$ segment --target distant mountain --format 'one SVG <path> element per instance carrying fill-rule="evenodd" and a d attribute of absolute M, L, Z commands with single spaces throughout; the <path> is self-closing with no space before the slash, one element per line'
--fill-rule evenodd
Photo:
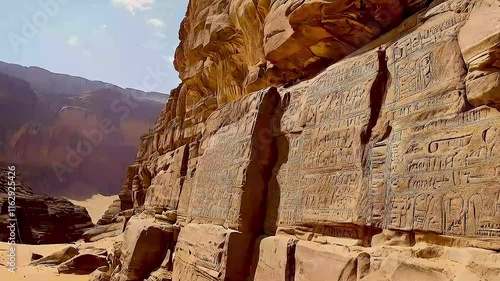
<path fill-rule="evenodd" d="M 15 64 L 8 63 L 0 61 L 0 73 L 24 80 L 31 84 L 31 87 L 35 93 L 71 95 L 79 94 L 85 92 L 94 91 L 104 89 L 109 89 L 126 94 L 132 94 L 138 92 L 142 94 L 146 93 L 145 98 L 163 103 L 166 103 L 169 95 L 157 92 L 146 92 L 134 89 L 127 88 L 125 89 L 112 84 L 99 81 L 93 81 L 80 77 L 63 74 L 54 73 L 42 68 L 33 66 L 27 67 Z"/>
<path fill-rule="evenodd" d="M 74 199 L 86 199 L 97 193 L 107 195 L 116 194 L 120 189 L 127 165 L 135 159 L 141 136 L 154 126 L 158 115 L 165 105 L 156 98 L 156 94 L 148 94 L 145 99 L 135 100 L 130 97 L 131 91 L 100 82 L 94 82 L 71 76 L 51 73 L 37 68 L 26 68 L 10 65 L 9 69 L 24 73 L 32 82 L 0 73 L 0 162 L 15 165 L 24 176 L 25 183 L 32 187 L 34 191 L 41 194 L 62 195 Z M 38 86 L 38 92 L 32 90 L 31 82 Z M 88 90 L 99 85 L 105 87 L 94 90 Z M 44 87 L 51 90 L 40 91 Z M 62 91 L 56 87 L 63 87 Z"/>

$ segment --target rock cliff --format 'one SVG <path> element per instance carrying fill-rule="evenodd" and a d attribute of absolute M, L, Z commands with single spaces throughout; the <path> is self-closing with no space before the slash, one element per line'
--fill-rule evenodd
<path fill-rule="evenodd" d="M 165 104 L 145 98 L 136 100 L 131 95 L 109 87 L 84 93 L 60 94 L 35 93 L 32 89 L 33 85 L 24 80 L 0 73 L 0 161 L 16 165 L 23 175 L 26 183 L 39 193 L 68 196 L 75 199 L 86 199 L 97 193 L 108 195 L 118 193 L 126 166 L 134 160 L 140 138 L 154 123 L 158 113 L 162 110 Z"/>
<path fill-rule="evenodd" d="M 81 238 L 81 236 L 85 231 L 93 226 L 92 221 L 86 209 L 75 205 L 63 198 L 37 194 L 33 192 L 31 188 L 23 183 L 18 172 L 11 174 L 5 166 L 0 169 L 1 180 L 0 178 L 0 241 L 7 242 L 11 234 L 9 227 L 12 218 L 16 218 L 16 242 L 26 244 L 53 244 L 73 242 Z M 15 175 L 14 185 L 9 185 L 9 175 Z M 11 216 L 11 213 L 15 213 L 15 217 Z M 15 188 L 8 188 L 12 186 Z"/>
<path fill-rule="evenodd" d="M 119 265 L 110 268 L 106 276 L 115 281 L 136 280 L 322 280 L 494 280 L 499 277 L 500 223 L 500 63 L 500 3 L 495 0 L 405 1 L 386 0 L 359 1 L 285 1 L 206 0 L 190 2 L 181 29 L 175 64 L 183 83 L 174 90 L 153 131 L 143 136 L 136 162 L 128 168 L 120 195 L 121 210 L 135 214 L 126 224 Z M 151 237 L 151 246 L 144 245 L 144 237 Z"/>

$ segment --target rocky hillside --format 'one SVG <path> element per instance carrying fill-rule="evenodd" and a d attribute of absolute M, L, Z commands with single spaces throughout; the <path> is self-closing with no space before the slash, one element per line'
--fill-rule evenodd
<path fill-rule="evenodd" d="M 73 204 L 64 198 L 41 195 L 34 193 L 31 188 L 23 183 L 17 170 L 9 174 L 9 170 L 6 165 L 0 168 L 0 241 L 7 242 L 10 236 L 10 230 L 8 227 L 12 221 L 11 219 L 15 219 L 16 233 L 16 242 L 26 244 L 52 244 L 73 242 L 79 239 L 85 230 L 93 226 L 91 219 L 85 208 Z M 15 177 L 14 184 L 9 185 L 9 176 Z M 16 189 L 9 189 L 9 186 L 14 186 Z M 15 205 L 10 203 L 15 201 Z M 16 216 L 11 216 L 12 212 Z"/>
<path fill-rule="evenodd" d="M 71 95 L 34 93 L 29 82 L 0 73 L 0 162 L 15 164 L 22 173 L 27 184 L 33 187 L 36 192 L 54 195 L 63 195 L 78 199 L 85 199 L 97 193 L 106 194 L 116 194 L 119 190 L 126 166 L 135 158 L 141 135 L 147 132 L 154 124 L 157 114 L 164 108 L 164 104 L 147 98 L 135 99 L 136 96 L 109 88 Z"/>
<path fill-rule="evenodd" d="M 500 99 L 500 3 L 495 0 L 403 1 L 391 0 L 352 1 L 299 1 L 191 0 L 182 23 L 175 64 L 183 83 L 173 91 L 153 130 L 144 136 L 135 163 L 128 168 L 120 195 L 120 209 L 127 220 L 119 215 L 110 221 L 110 215 L 117 212 L 115 203 L 105 217 L 107 221 L 125 223 L 124 243 L 116 253 L 121 262 L 93 275 L 92 280 L 193 280 L 200 281 L 289 280 L 304 281 L 357 280 L 497 280 L 500 272 Z M 115 231 L 111 224 L 93 232 L 102 236 L 107 227 Z"/>
<path fill-rule="evenodd" d="M 155 92 L 146 92 L 130 88 L 124 89 L 112 84 L 99 81 L 92 81 L 84 78 L 65 74 L 53 73 L 42 68 L 33 66 L 27 67 L 15 64 L 12 64 L 0 61 L 0 72 L 7 75 L 27 81 L 31 86 L 34 92 L 48 94 L 71 95 L 104 89 L 110 89 L 128 95 L 133 95 L 142 96 L 146 99 L 164 103 L 168 99 L 168 95 Z"/>

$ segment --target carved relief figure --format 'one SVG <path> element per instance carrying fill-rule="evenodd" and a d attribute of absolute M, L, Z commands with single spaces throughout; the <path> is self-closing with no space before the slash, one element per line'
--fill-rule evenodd
<path fill-rule="evenodd" d="M 448 194 L 443 197 L 443 233 L 445 234 L 464 235 L 465 231 L 465 221 L 464 200 L 460 194 Z"/>
<path fill-rule="evenodd" d="M 497 138 L 500 133 L 500 130 L 491 127 L 483 131 L 482 136 L 483 145 L 482 148 L 484 149 L 486 158 L 494 156 L 493 155 L 493 151 L 495 148 L 497 144 Z"/>
<path fill-rule="evenodd" d="M 477 229 L 481 218 L 480 215 L 482 206 L 481 201 L 482 203 L 482 199 L 479 194 L 475 194 L 469 199 L 467 212 L 466 215 L 466 235 L 471 236 L 473 236 L 477 234 Z"/>
<path fill-rule="evenodd" d="M 411 207 L 411 201 L 409 197 L 395 197 L 393 198 L 392 198 L 391 221 L 391 225 L 397 228 L 401 228 L 403 229 L 410 225 L 409 217 L 409 211 Z"/>
<path fill-rule="evenodd" d="M 439 197 L 431 194 L 420 194 L 416 199 L 414 209 L 413 230 L 420 230 L 440 232 L 442 228 L 442 217 L 441 200 L 439 200 Z"/>
<path fill-rule="evenodd" d="M 146 189 L 148 189 L 151 185 L 152 176 L 148 166 L 147 162 L 145 162 L 140 166 L 139 171 L 139 176 L 141 180 L 143 188 Z"/>

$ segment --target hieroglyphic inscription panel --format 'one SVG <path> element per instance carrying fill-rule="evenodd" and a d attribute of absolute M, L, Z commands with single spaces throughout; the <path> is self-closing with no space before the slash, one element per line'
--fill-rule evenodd
<path fill-rule="evenodd" d="M 368 124 L 370 116 L 370 96 L 374 89 L 375 81 L 379 72 L 379 52 L 371 51 L 354 58 L 345 60 L 333 66 L 309 82 L 308 86 L 304 92 L 301 84 L 297 86 L 299 98 L 294 98 L 294 88 L 288 90 L 291 96 L 290 103 L 284 113 L 282 122 L 283 136 L 278 137 L 279 153 L 287 153 L 287 160 L 278 161 L 279 168 L 276 172 L 276 187 L 270 186 L 271 190 L 279 190 L 280 194 L 276 225 L 283 226 L 301 224 L 314 224 L 320 222 L 329 224 L 362 223 L 363 202 L 367 192 L 363 172 L 362 156 L 364 149 L 361 138 Z M 302 130 L 297 130 L 297 124 L 301 124 Z M 285 131 L 288 127 L 295 130 Z M 300 120 L 288 120 L 296 117 Z"/>
<path fill-rule="evenodd" d="M 265 188 L 260 169 L 254 169 L 255 165 L 259 165 L 258 149 L 263 149 L 262 145 L 271 145 L 271 143 L 261 143 L 257 144 L 255 134 L 259 134 L 262 128 L 257 127 L 258 120 L 262 114 L 262 107 L 270 108 L 268 104 L 269 91 L 263 90 L 233 102 L 229 103 L 211 115 L 207 123 L 208 128 L 204 134 L 202 144 L 203 154 L 199 157 L 194 178 L 194 185 L 191 191 L 189 215 L 196 221 L 222 225 L 243 231 L 243 224 L 250 223 L 257 215 L 259 208 L 253 208 L 249 210 L 242 210 L 243 200 L 250 198 L 255 199 L 254 206 L 259 206 L 261 198 L 265 196 L 264 192 Z M 242 211 L 247 212 L 243 216 Z"/>
<path fill-rule="evenodd" d="M 487 107 L 481 107 L 470 111 L 420 123 L 397 130 L 391 136 L 389 152 L 390 162 L 389 166 L 390 176 L 388 180 L 388 190 L 386 224 L 388 228 L 405 230 L 428 231 L 451 235 L 500 237 L 500 111 Z"/>
<path fill-rule="evenodd" d="M 387 69 L 389 73 L 389 86 L 381 110 L 381 116 L 375 129 L 374 136 L 379 136 L 392 131 L 391 136 L 402 128 L 414 123 L 438 118 L 463 111 L 465 90 L 463 81 L 466 75 L 466 70 L 457 39 L 458 32 L 464 21 L 464 16 L 453 12 L 445 12 L 427 20 L 413 30 L 390 44 L 386 49 Z M 394 158 L 394 148 L 390 138 L 374 140 L 370 152 L 370 189 L 369 196 L 372 207 L 369 220 L 371 225 L 378 227 L 383 225 L 387 206 L 388 166 L 391 162 L 388 151 L 391 150 Z"/>
<path fill-rule="evenodd" d="M 453 12 L 447 12 L 430 19 L 417 28 L 393 43 L 386 50 L 387 60 L 391 81 L 383 107 L 383 111 L 387 120 L 405 123 L 420 119 L 427 119 L 437 116 L 441 116 L 454 112 L 460 112 L 462 108 L 466 70 L 457 38 L 458 31 L 464 20 L 464 16 Z"/>

